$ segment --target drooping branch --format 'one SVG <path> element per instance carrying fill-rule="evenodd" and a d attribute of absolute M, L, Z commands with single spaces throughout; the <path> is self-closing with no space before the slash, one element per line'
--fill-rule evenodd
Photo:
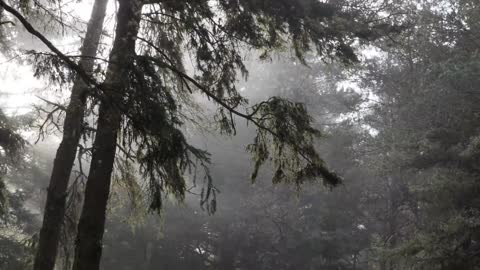
<path fill-rule="evenodd" d="M 287 139 L 281 134 L 275 131 L 271 128 L 262 124 L 259 120 L 254 117 L 254 114 L 247 114 L 241 112 L 229 105 L 210 91 L 189 75 L 172 65 L 154 57 L 148 56 L 141 56 L 161 67 L 166 68 L 178 75 L 188 87 L 189 82 L 206 95 L 232 114 L 236 115 L 254 124 L 258 129 L 266 132 L 282 142 L 287 144 L 294 149 L 296 153 L 297 153 L 311 165 L 311 167 L 306 167 L 304 173 L 315 173 L 310 169 L 314 169 L 331 184 L 335 185 L 341 182 L 341 178 L 316 160 L 316 155 L 311 153 L 311 150 L 298 145 L 295 141 Z M 158 47 L 153 47 L 160 53 L 169 61 L 167 56 Z M 266 103 L 260 103 L 258 106 L 264 105 Z M 258 108 L 254 108 L 254 111 L 258 111 Z M 151 47 L 154 44 L 150 44 Z"/>
<path fill-rule="evenodd" d="M 322 163 L 315 152 L 310 149 L 310 145 L 307 147 L 298 144 L 291 138 L 283 136 L 264 123 L 265 119 L 261 118 L 259 119 L 253 114 L 242 113 L 236 109 L 236 105 L 231 105 L 199 82 L 178 68 L 176 66 L 162 50 L 156 47 L 150 42 L 143 40 L 149 43 L 149 46 L 153 48 L 163 56 L 168 61 L 166 62 L 154 57 L 145 56 L 145 58 L 159 66 L 167 69 L 171 71 L 179 77 L 188 88 L 190 84 L 197 88 L 207 96 L 213 100 L 223 108 L 230 113 L 230 124 L 234 132 L 233 114 L 254 124 L 259 129 L 271 135 L 281 144 L 285 144 L 292 148 L 296 154 L 300 156 L 311 165 L 315 165 L 315 169 L 326 179 L 333 183 L 338 183 L 340 180 L 336 175 L 328 170 Z M 54 46 L 48 39 L 39 32 L 17 11 L 8 5 L 2 0 L 0 0 L 0 6 L 15 16 L 29 32 L 38 38 L 52 51 L 83 79 L 89 84 L 96 86 L 99 89 L 103 88 L 78 65 Z M 259 109 L 259 105 L 253 109 L 255 111 Z"/>

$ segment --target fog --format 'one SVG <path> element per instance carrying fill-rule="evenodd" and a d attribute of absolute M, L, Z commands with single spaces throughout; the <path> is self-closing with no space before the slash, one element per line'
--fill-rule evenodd
<path fill-rule="evenodd" d="M 0 269 L 22 269 L 189 270 L 283 270 L 414 270 L 480 269 L 480 166 L 479 112 L 480 62 L 478 51 L 480 40 L 480 5 L 474 0 L 417 1 L 315 1 L 311 0 L 265 1 L 104 1 L 0 1 Z"/>

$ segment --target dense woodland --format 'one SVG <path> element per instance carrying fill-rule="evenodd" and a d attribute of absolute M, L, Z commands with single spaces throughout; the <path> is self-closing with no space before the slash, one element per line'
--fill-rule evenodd
<path fill-rule="evenodd" d="M 0 0 L 0 270 L 102 269 L 223 270 L 480 270 L 480 4 L 479 0 L 109 0 Z M 24 81 L 35 83 L 33 102 L 12 102 L 12 94 L 28 100 Z"/>

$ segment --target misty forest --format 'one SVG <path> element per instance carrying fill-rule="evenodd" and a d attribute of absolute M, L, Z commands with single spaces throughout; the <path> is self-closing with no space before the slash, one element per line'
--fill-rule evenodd
<path fill-rule="evenodd" d="M 321 270 L 480 270 L 480 0 L 0 0 L 0 270 L 15 270 Z"/>

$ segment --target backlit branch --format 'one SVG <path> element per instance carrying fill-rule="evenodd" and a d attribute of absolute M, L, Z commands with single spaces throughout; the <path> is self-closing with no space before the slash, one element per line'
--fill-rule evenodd
<path fill-rule="evenodd" d="M 305 160 L 310 164 L 315 164 L 315 168 L 319 170 L 321 175 L 332 183 L 337 183 L 341 182 L 340 178 L 334 173 L 321 164 L 318 164 L 318 161 L 312 160 L 312 156 L 310 154 L 306 153 L 304 149 L 293 141 L 287 139 L 285 142 L 285 138 L 270 128 L 262 124 L 255 118 L 253 114 L 248 114 L 240 112 L 209 91 L 209 90 L 184 72 L 172 65 L 164 62 L 157 58 L 148 56 L 141 56 L 161 67 L 166 68 L 177 74 L 185 83 L 188 88 L 188 83 L 191 83 L 208 97 L 212 99 L 222 107 L 229 111 L 230 113 L 238 116 L 254 124 L 258 128 L 265 131 L 281 141 L 288 144 L 290 146 Z M 166 55 L 157 48 L 153 47 L 160 53 L 168 59 Z M 268 102 L 258 104 L 261 106 Z"/>
<path fill-rule="evenodd" d="M 98 83 L 92 77 L 87 74 L 83 68 L 73 61 L 52 44 L 44 35 L 39 32 L 27 21 L 25 17 L 21 14 L 14 8 L 8 5 L 4 0 L 0 0 L 0 6 L 17 18 L 28 32 L 35 36 L 62 60 L 72 69 L 87 83 L 95 86 L 100 88 Z"/>

